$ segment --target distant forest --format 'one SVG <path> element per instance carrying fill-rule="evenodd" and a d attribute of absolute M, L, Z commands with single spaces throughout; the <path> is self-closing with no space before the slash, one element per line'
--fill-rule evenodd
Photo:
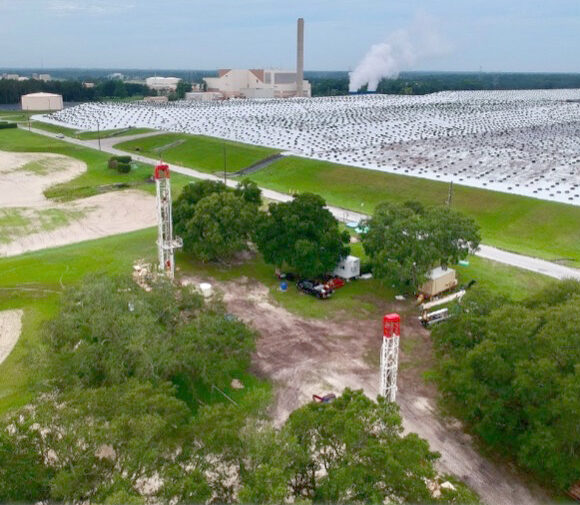
<path fill-rule="evenodd" d="M 15 73 L 22 75 L 29 75 L 33 72 L 49 73 L 54 80 L 46 82 L 35 80 L 20 81 L 0 79 L 0 104 L 13 104 L 18 103 L 22 94 L 41 91 L 62 94 L 65 102 L 79 102 L 109 99 L 123 99 L 156 94 L 142 84 L 124 81 L 143 80 L 150 75 L 169 75 L 181 78 L 188 83 L 203 83 L 202 77 L 217 75 L 215 71 L 136 70 L 132 69 L 52 69 L 38 70 L 0 69 L 0 72 Z M 437 72 L 404 72 L 396 79 L 383 80 L 378 87 L 378 93 L 415 95 L 419 95 L 449 90 L 491 90 L 580 88 L 580 74 L 519 73 Z M 311 71 L 304 74 L 311 83 L 313 96 L 332 96 L 348 94 L 348 72 L 322 72 Z M 83 88 L 83 81 L 95 82 L 95 88 Z M 115 73 L 122 74 L 125 80 L 109 78 Z"/>

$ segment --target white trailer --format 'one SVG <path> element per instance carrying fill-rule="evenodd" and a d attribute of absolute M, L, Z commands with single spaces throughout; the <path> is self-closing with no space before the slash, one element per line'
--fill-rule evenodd
<path fill-rule="evenodd" d="M 350 280 L 356 278 L 360 276 L 360 258 L 350 255 L 341 260 L 332 273 L 333 276 L 339 277 L 346 280 Z"/>

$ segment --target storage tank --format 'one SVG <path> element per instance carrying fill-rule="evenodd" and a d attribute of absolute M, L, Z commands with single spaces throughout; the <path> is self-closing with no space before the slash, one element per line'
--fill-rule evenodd
<path fill-rule="evenodd" d="M 55 111 L 63 109 L 63 100 L 62 95 L 40 92 L 38 93 L 34 93 L 23 95 L 21 97 L 21 104 L 22 110 L 33 111 Z"/>

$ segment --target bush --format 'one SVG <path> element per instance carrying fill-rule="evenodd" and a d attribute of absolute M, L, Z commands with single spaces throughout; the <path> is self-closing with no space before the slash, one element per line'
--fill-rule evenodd
<path fill-rule="evenodd" d="M 125 174 L 130 172 L 131 168 L 131 164 L 129 163 L 117 162 L 117 166 L 116 167 L 118 172 L 121 173 Z"/>
<path fill-rule="evenodd" d="M 4 129 L 17 128 L 17 124 L 15 123 L 4 122 L 0 122 L 0 129 Z"/>
<path fill-rule="evenodd" d="M 108 163 L 108 167 L 114 169 L 118 169 L 119 164 L 123 163 L 124 164 L 129 164 L 133 161 L 132 160 L 131 156 L 121 155 L 123 156 L 111 156 L 109 159 Z M 126 173 L 131 169 L 129 168 L 130 169 L 122 173 Z"/>

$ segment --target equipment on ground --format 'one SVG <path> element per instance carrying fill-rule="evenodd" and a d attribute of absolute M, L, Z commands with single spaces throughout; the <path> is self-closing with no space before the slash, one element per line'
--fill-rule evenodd
<path fill-rule="evenodd" d="M 159 267 L 160 271 L 165 272 L 171 280 L 174 278 L 175 267 L 174 262 L 174 250 L 183 247 L 182 239 L 178 237 L 173 238 L 172 221 L 172 205 L 169 165 L 161 163 L 155 167 L 154 177 L 156 185 L 156 200 L 158 224 L 158 238 L 157 242 L 158 250 Z"/>
<path fill-rule="evenodd" d="M 455 300 L 461 300 L 466 292 L 465 288 L 461 290 L 446 296 L 427 302 L 423 303 L 420 307 L 422 311 L 426 311 L 437 306 L 445 304 Z"/>
<path fill-rule="evenodd" d="M 397 385 L 398 363 L 400 332 L 400 318 L 399 314 L 393 313 L 384 316 L 383 323 L 383 338 L 381 350 L 381 362 L 380 394 L 390 402 L 396 402 Z"/>
<path fill-rule="evenodd" d="M 420 293 L 426 298 L 431 298 L 456 287 L 458 283 L 455 270 L 448 268 L 438 267 L 431 270 L 428 275 L 428 279 L 420 288 Z"/>
<path fill-rule="evenodd" d="M 359 277 L 360 275 L 360 258 L 350 255 L 345 258 L 342 258 L 332 273 L 332 275 L 339 277 L 343 279 L 348 280 Z"/>
<path fill-rule="evenodd" d="M 336 399 L 336 395 L 333 393 L 328 393 L 327 395 L 321 396 L 317 395 L 313 395 L 312 399 L 316 402 L 325 404 L 327 403 L 331 403 Z"/>
<path fill-rule="evenodd" d="M 345 286 L 346 282 L 342 279 L 339 277 L 330 277 L 324 282 L 325 286 L 334 291 L 334 290 L 339 289 Z"/>
<path fill-rule="evenodd" d="M 298 281 L 296 285 L 299 290 L 305 293 L 316 297 L 320 299 L 324 299 L 328 298 L 333 294 L 333 290 L 324 284 L 313 281 L 307 280 Z"/>
<path fill-rule="evenodd" d="M 440 322 L 447 320 L 450 316 L 448 308 L 444 308 L 428 313 L 425 309 L 422 314 L 419 318 L 419 320 L 423 326 L 428 327 Z"/>

